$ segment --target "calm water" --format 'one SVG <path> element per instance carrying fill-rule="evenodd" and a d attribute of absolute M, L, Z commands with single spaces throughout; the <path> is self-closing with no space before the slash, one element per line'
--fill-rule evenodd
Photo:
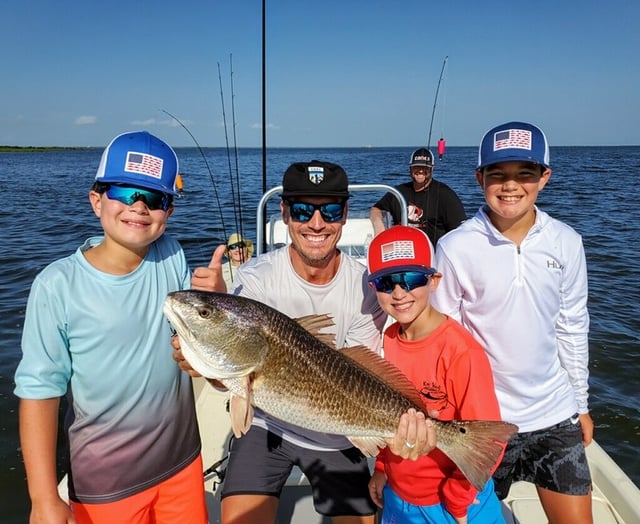
<path fill-rule="evenodd" d="M 640 461 L 636 458 L 640 443 L 640 392 L 637 363 L 640 358 L 639 254 L 640 190 L 636 179 L 640 170 L 640 147 L 551 148 L 553 176 L 538 200 L 540 207 L 574 227 L 583 235 L 589 269 L 591 328 L 591 411 L 596 424 L 596 438 L 636 483 L 640 485 Z M 95 150 L 22 154 L 0 153 L 0 193 L 5 197 L 0 212 L 0 322 L 2 337 L 2 356 L 0 363 L 0 514 L 4 523 L 26 523 L 29 506 L 17 432 L 17 400 L 13 395 L 13 375 L 20 356 L 20 338 L 29 287 L 36 273 L 53 260 L 72 253 L 86 237 L 100 232 L 98 221 L 92 213 L 86 197 L 102 152 Z M 259 149 L 241 149 L 238 156 L 241 210 L 231 203 L 239 197 L 235 177 L 236 158 L 229 159 L 225 150 L 206 150 L 206 159 L 195 149 L 178 150 L 186 193 L 178 202 L 167 229 L 180 240 L 193 267 L 207 263 L 214 248 L 243 221 L 245 233 L 255 239 L 255 209 L 262 192 L 262 157 Z M 347 170 L 353 183 L 381 182 L 393 185 L 408 180 L 408 160 L 412 148 L 355 149 L 273 149 L 268 156 L 268 188 L 280 184 L 282 171 L 292 162 L 317 158 L 337 162 Z M 471 216 L 483 201 L 473 175 L 476 148 L 452 148 L 436 167 L 435 176 L 457 191 Z M 367 209 L 381 195 L 357 193 L 351 205 L 356 209 Z"/>

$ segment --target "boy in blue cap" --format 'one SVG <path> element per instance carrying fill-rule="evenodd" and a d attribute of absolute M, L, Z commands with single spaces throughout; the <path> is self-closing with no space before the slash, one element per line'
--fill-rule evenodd
<path fill-rule="evenodd" d="M 523 480 L 534 483 L 549 523 L 591 523 L 591 481 L 585 450 L 593 435 L 593 423 L 588 410 L 588 330 L 589 326 L 586 259 L 581 238 L 571 227 L 551 217 L 536 206 L 536 199 L 551 177 L 547 137 L 537 126 L 522 122 L 508 122 L 492 129 L 484 135 L 479 150 L 476 178 L 484 193 L 486 202 L 474 217 L 443 237 L 436 248 L 436 265 L 443 275 L 442 283 L 433 296 L 433 304 L 437 309 L 461 322 L 483 346 L 489 356 L 502 417 L 519 426 L 519 433 L 509 441 L 502 463 L 493 476 L 499 498 L 505 498 L 513 481 Z"/>
<path fill-rule="evenodd" d="M 103 524 L 122 522 L 207 523 L 198 431 L 190 378 L 176 367 L 169 354 L 171 331 L 161 311 L 167 293 L 190 286 L 190 273 L 181 245 L 164 231 L 173 209 L 178 161 L 175 153 L 166 143 L 145 131 L 118 135 L 105 149 L 88 200 L 100 221 L 105 235 L 88 239 L 74 254 L 49 264 L 34 280 L 28 301 L 22 341 L 23 356 L 16 372 L 16 394 L 20 399 L 20 436 L 32 506 L 30 520 Z M 56 443 L 60 397 L 69 393 L 69 409 L 65 423 L 70 455 L 69 505 L 58 495 L 56 473 Z"/>

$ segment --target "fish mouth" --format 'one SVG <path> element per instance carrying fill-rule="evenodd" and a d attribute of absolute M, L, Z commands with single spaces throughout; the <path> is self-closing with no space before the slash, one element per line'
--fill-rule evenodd
<path fill-rule="evenodd" d="M 168 296 L 163 307 L 163 312 L 170 324 L 177 334 L 180 342 L 180 349 L 185 359 L 191 366 L 194 370 L 204 377 L 208 378 L 217 379 L 228 378 L 222 377 L 218 370 L 202 359 L 197 351 L 192 348 L 196 341 L 196 337 L 172 306 L 174 300 Z"/>
<path fill-rule="evenodd" d="M 167 297 L 163 306 L 163 312 L 172 327 L 178 334 L 181 340 L 194 340 L 194 336 L 187 326 L 182 320 L 180 316 L 175 312 L 172 306 L 172 297 Z"/>
<path fill-rule="evenodd" d="M 200 353 L 193 348 L 197 345 L 196 336 L 173 307 L 174 300 L 170 295 L 165 301 L 163 308 L 163 312 L 170 324 L 177 334 L 180 342 L 180 349 L 185 359 L 193 369 L 202 376 L 206 378 L 220 380 L 231 379 L 245 376 L 253 370 L 239 369 L 234 371 L 224 367 L 218 367 L 212 364 L 210 360 L 203 359 Z"/>

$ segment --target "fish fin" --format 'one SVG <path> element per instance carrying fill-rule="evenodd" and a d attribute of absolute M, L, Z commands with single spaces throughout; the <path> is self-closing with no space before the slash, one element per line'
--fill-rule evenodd
<path fill-rule="evenodd" d="M 236 438 L 239 438 L 249 430 L 251 425 L 254 413 L 254 409 L 250 402 L 253 377 L 249 375 L 242 378 L 242 387 L 244 390 L 244 396 L 230 394 L 229 409 L 232 430 Z"/>
<path fill-rule="evenodd" d="M 377 456 L 381 448 L 385 448 L 387 444 L 383 437 L 347 437 L 349 441 L 363 453 L 367 457 L 372 457 Z"/>
<path fill-rule="evenodd" d="M 235 437 L 239 438 L 250 429 L 254 411 L 252 406 L 245 398 L 231 394 L 229 402 L 229 410 L 232 430 Z"/>
<path fill-rule="evenodd" d="M 508 422 L 496 421 L 450 421 L 442 424 L 452 424 L 451 431 L 457 432 L 457 436 L 452 436 L 450 444 L 444 445 L 442 438 L 438 438 L 437 447 L 455 463 L 468 480 L 480 492 L 494 470 L 507 442 L 518 430 L 517 426 Z"/>
<path fill-rule="evenodd" d="M 383 358 L 365 346 L 355 346 L 341 349 L 342 354 L 364 369 L 375 375 L 388 385 L 400 393 L 422 411 L 427 415 L 427 408 L 420 393 L 402 371 L 389 361 Z"/>
<path fill-rule="evenodd" d="M 334 326 L 335 324 L 331 316 L 327 314 L 314 314 L 296 318 L 295 320 L 299 325 L 313 336 L 318 339 L 323 343 L 336 350 L 335 338 L 335 334 L 329 333 L 323 333 L 319 330 L 329 327 Z"/>

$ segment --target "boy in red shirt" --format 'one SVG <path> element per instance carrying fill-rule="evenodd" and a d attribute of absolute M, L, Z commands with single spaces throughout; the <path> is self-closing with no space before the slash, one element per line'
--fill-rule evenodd
<path fill-rule="evenodd" d="M 368 252 L 369 283 L 376 291 L 378 301 L 382 309 L 397 321 L 385 330 L 383 345 L 385 358 L 401 369 L 421 393 L 428 409 L 439 411 L 439 420 L 501 420 L 489 361 L 483 348 L 459 323 L 431 307 L 430 296 L 438 286 L 441 275 L 432 266 L 433 248 L 427 236 L 420 229 L 404 226 L 395 226 L 374 237 Z M 504 523 L 500 504 L 495 494 L 493 480 L 489 480 L 482 492 L 477 492 L 450 459 L 437 449 L 415 461 L 404 460 L 385 449 L 377 456 L 374 473 L 369 484 L 370 495 L 376 504 L 383 508 L 382 523 L 402 522 L 407 523 Z"/>

